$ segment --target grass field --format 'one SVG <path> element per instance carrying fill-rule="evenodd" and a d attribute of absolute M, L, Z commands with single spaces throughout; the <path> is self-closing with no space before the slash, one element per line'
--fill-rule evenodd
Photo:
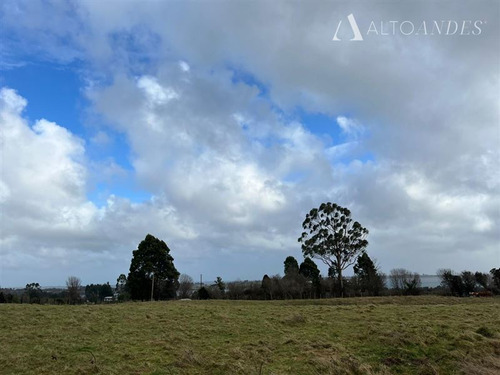
<path fill-rule="evenodd" d="M 500 374 L 500 298 L 452 298 L 423 296 L 419 297 L 398 297 L 279 301 L 187 301 L 68 306 L 51 306 L 7 304 L 0 305 L 0 374 L 6 374 L 247 374 Z"/>

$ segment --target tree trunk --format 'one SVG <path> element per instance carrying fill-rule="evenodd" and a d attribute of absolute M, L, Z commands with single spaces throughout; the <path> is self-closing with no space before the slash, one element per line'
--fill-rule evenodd
<path fill-rule="evenodd" d="M 344 288 L 343 283 L 342 270 L 340 267 L 338 270 L 338 276 L 340 287 L 341 294 L 341 298 L 345 297 L 344 296 Z"/>

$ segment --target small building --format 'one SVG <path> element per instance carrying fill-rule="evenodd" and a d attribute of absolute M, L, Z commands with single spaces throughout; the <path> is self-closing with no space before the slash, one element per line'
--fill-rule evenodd
<path fill-rule="evenodd" d="M 110 303 L 114 301 L 114 297 L 112 296 L 108 296 L 104 297 L 104 302 L 106 303 Z"/>

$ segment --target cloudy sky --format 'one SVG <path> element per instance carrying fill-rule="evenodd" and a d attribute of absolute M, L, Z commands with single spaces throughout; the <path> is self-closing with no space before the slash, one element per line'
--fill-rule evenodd
<path fill-rule="evenodd" d="M 487 271 L 500 265 L 500 26 L 500 4 L 496 1 L 428 2 L 418 1 L 352 2 L 208 1 L 202 2 L 4 1 L 0 4 L 0 231 L 0 287 L 19 286 L 38 281 L 42 286 L 62 285 L 70 274 L 80 277 L 83 283 L 114 282 L 120 273 L 127 273 L 133 251 L 148 232 L 167 241 L 179 272 L 209 280 L 261 279 L 264 274 L 282 273 L 283 261 L 290 254 L 302 260 L 298 239 L 306 212 L 329 200 L 351 209 L 353 217 L 370 230 L 368 253 L 384 272 L 399 266 L 421 273 L 434 274 L 438 268 Z M 357 27 L 363 40 L 352 41 Z M 349 13 L 354 15 L 355 26 L 348 21 Z"/>

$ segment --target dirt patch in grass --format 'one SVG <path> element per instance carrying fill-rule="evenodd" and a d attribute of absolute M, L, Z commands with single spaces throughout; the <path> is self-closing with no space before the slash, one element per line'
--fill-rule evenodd
<path fill-rule="evenodd" d="M 476 330 L 476 334 L 477 333 L 487 338 L 491 338 L 495 337 L 495 335 L 494 331 L 489 328 L 485 326 L 482 326 Z"/>

